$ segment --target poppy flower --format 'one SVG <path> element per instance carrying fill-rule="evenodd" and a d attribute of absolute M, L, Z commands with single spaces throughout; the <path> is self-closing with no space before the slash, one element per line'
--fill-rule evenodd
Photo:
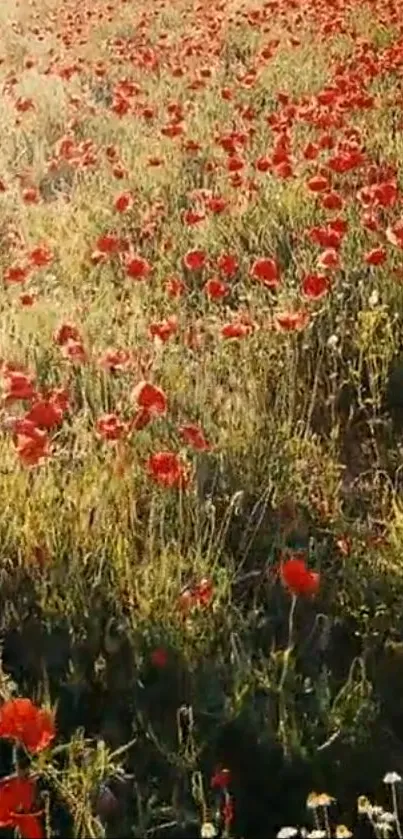
<path fill-rule="evenodd" d="M 215 771 L 211 779 L 211 787 L 217 789 L 228 789 L 231 779 L 231 774 L 230 770 L 226 768 L 222 768 Z"/>
<path fill-rule="evenodd" d="M 96 251 L 105 254 L 111 254 L 109 255 L 117 254 L 120 250 L 120 239 L 117 235 L 113 234 L 109 234 L 105 233 L 98 238 L 96 245 Z"/>
<path fill-rule="evenodd" d="M 386 237 L 389 242 L 393 245 L 397 247 L 403 248 L 403 220 L 399 220 L 392 226 L 388 226 L 386 230 Z"/>
<path fill-rule="evenodd" d="M 319 274 L 306 274 L 302 281 L 301 288 L 304 296 L 310 299 L 319 299 L 328 293 L 330 286 L 330 282 L 327 276 Z"/>
<path fill-rule="evenodd" d="M 298 311 L 291 311 L 277 312 L 274 316 L 274 324 L 276 329 L 281 332 L 289 332 L 298 331 L 304 328 L 309 321 L 309 313 L 303 310 Z"/>
<path fill-rule="evenodd" d="M 170 277 L 165 281 L 164 286 L 165 290 L 169 297 L 174 298 L 179 298 L 183 295 L 186 290 L 186 286 L 184 282 L 180 278 L 176 277 Z"/>
<path fill-rule="evenodd" d="M 122 438 L 127 430 L 126 425 L 116 414 L 110 413 L 99 417 L 96 424 L 96 428 L 98 436 L 107 441 L 116 441 Z"/>
<path fill-rule="evenodd" d="M 27 279 L 29 275 L 30 271 L 30 267 L 26 265 L 18 264 L 13 264 L 6 269 L 4 273 L 4 280 L 8 285 L 12 285 L 23 284 Z"/>
<path fill-rule="evenodd" d="M 121 193 L 115 198 L 114 205 L 115 210 L 120 213 L 123 213 L 132 207 L 133 203 L 133 199 L 130 193 Z"/>
<path fill-rule="evenodd" d="M 142 280 L 146 278 L 149 274 L 151 270 L 151 266 L 147 260 L 140 256 L 134 255 L 135 256 L 128 257 L 125 263 L 125 267 L 126 275 L 132 279 L 137 280 Z"/>
<path fill-rule="evenodd" d="M 38 190 L 34 187 L 30 187 L 23 190 L 22 194 L 22 198 L 25 204 L 34 204 L 38 203 L 39 199 L 39 194 Z"/>
<path fill-rule="evenodd" d="M 189 270 L 194 270 L 192 271 L 201 270 L 205 266 L 206 262 L 206 255 L 204 251 L 200 250 L 194 250 L 186 253 L 183 259 L 184 266 Z"/>
<path fill-rule="evenodd" d="M 239 265 L 237 258 L 233 255 L 224 253 L 219 256 L 217 262 L 217 266 L 218 270 L 222 273 L 228 278 L 234 277 L 238 269 Z"/>
<path fill-rule="evenodd" d="M 7 403 L 16 400 L 30 400 L 34 398 L 36 394 L 36 392 L 33 381 L 27 374 L 17 371 L 10 371 L 5 375 L 4 382 L 4 398 Z"/>
<path fill-rule="evenodd" d="M 168 656 L 167 652 L 164 648 L 160 647 L 153 650 L 150 657 L 151 662 L 153 666 L 159 669 L 164 669 L 168 662 Z"/>
<path fill-rule="evenodd" d="M 315 175 L 308 180 L 306 185 L 309 191 L 316 193 L 325 192 L 330 188 L 330 183 L 328 178 L 319 174 Z"/>
<path fill-rule="evenodd" d="M 35 800 L 36 789 L 35 783 L 32 779 L 14 776 L 0 780 L 0 827 L 5 828 L 5 827 L 18 829 L 21 836 L 25 839 L 41 839 L 44 835 L 39 818 L 40 813 L 36 812 L 32 812 Z"/>
<path fill-rule="evenodd" d="M 271 258 L 260 258 L 255 260 L 250 270 L 250 276 L 263 284 L 267 288 L 275 290 L 279 284 L 279 272 L 277 264 L 275 260 Z"/>
<path fill-rule="evenodd" d="M 337 250 L 333 248 L 328 248 L 317 258 L 317 264 L 319 268 L 331 269 L 336 270 L 340 268 L 340 259 L 339 254 Z"/>
<path fill-rule="evenodd" d="M 146 463 L 146 467 L 147 471 L 154 481 L 161 486 L 168 488 L 179 488 L 184 489 L 188 483 L 188 475 L 186 467 L 179 455 L 174 452 L 166 451 L 159 451 L 149 457 Z"/>
<path fill-rule="evenodd" d="M 172 316 L 161 321 L 149 324 L 148 331 L 149 335 L 152 339 L 157 338 L 164 343 L 178 331 L 178 322 L 176 316 Z"/>
<path fill-rule="evenodd" d="M 51 263 L 53 258 L 53 254 L 47 245 L 39 245 L 29 252 L 29 260 L 32 265 L 39 268 L 41 267 L 45 267 Z"/>
<path fill-rule="evenodd" d="M 165 415 L 167 408 L 167 397 L 162 389 L 146 381 L 142 381 L 136 386 L 132 392 L 132 398 L 140 409 L 144 409 L 151 415 Z"/>
<path fill-rule="evenodd" d="M 203 430 L 199 426 L 192 424 L 184 424 L 179 429 L 179 433 L 184 442 L 186 443 L 196 450 L 201 451 L 208 451 L 211 447 L 204 435 Z"/>
<path fill-rule="evenodd" d="M 204 284 L 203 289 L 206 294 L 210 300 L 221 300 L 229 294 L 229 289 L 228 285 L 217 277 L 212 277 Z"/>
<path fill-rule="evenodd" d="M 61 350 L 64 357 L 74 363 L 84 363 L 88 360 L 88 356 L 84 346 L 81 340 L 79 341 L 72 340 L 70 339 L 64 343 Z"/>
<path fill-rule="evenodd" d="M 38 428 L 49 429 L 55 428 L 61 424 L 63 417 L 63 411 L 59 405 L 54 401 L 42 398 L 33 404 L 30 410 L 26 416 L 26 418 L 34 423 Z"/>
<path fill-rule="evenodd" d="M 284 586 L 290 591 L 293 596 L 310 596 L 314 595 L 318 592 L 320 583 L 320 574 L 312 571 L 308 569 L 304 560 L 297 557 L 291 557 L 282 564 L 280 570 L 281 579 Z"/>
<path fill-rule="evenodd" d="M 48 711 L 37 706 L 28 698 L 16 698 L 6 701 L 0 708 L 0 737 L 15 740 L 22 744 L 29 752 L 38 753 L 48 747 L 55 737 L 56 732 L 53 715 Z"/>
<path fill-rule="evenodd" d="M 60 346 L 62 346 L 70 340 L 79 342 L 81 340 L 81 336 L 78 327 L 74 324 L 66 322 L 60 325 L 54 332 L 53 337 L 54 342 Z"/>
<path fill-rule="evenodd" d="M 382 247 L 377 247 L 372 249 L 364 254 L 364 260 L 367 265 L 373 266 L 377 266 L 381 265 L 386 261 L 387 257 L 386 250 Z"/>
<path fill-rule="evenodd" d="M 234 321 L 224 325 L 221 329 L 221 336 L 226 339 L 234 339 L 243 338 L 250 334 L 252 330 L 251 326 L 243 323 L 240 321 Z"/>

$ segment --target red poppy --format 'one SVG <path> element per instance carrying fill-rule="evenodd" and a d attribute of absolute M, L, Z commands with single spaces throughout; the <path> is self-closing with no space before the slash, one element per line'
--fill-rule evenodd
<path fill-rule="evenodd" d="M 178 277 L 170 277 L 165 281 L 164 286 L 165 290 L 169 297 L 174 298 L 179 298 L 183 295 L 186 290 L 186 286 L 184 282 Z"/>
<path fill-rule="evenodd" d="M 153 650 L 150 657 L 152 665 L 159 669 L 164 669 L 168 662 L 168 656 L 167 652 L 164 648 L 160 647 Z"/>
<path fill-rule="evenodd" d="M 307 185 L 308 190 L 314 193 L 318 193 L 327 191 L 330 187 L 330 183 L 328 178 L 319 174 L 315 175 L 308 180 L 306 185 Z"/>
<path fill-rule="evenodd" d="M 139 408 L 144 409 L 151 415 L 165 415 L 167 408 L 167 397 L 162 389 L 146 381 L 142 381 L 136 386 L 132 392 L 132 397 Z"/>
<path fill-rule="evenodd" d="M 184 489 L 188 483 L 188 472 L 186 467 L 176 452 L 164 451 L 159 451 L 148 458 L 146 465 L 146 469 L 155 482 L 164 487 L 169 488 L 179 488 Z"/>
<path fill-rule="evenodd" d="M 279 284 L 279 273 L 278 266 L 275 260 L 271 258 L 260 258 L 255 260 L 251 268 L 250 273 L 251 277 L 259 281 L 266 287 L 273 290 L 277 288 Z"/>
<path fill-rule="evenodd" d="M 324 209 L 331 210 L 341 210 L 344 205 L 343 199 L 341 197 L 336 191 L 331 191 L 324 194 L 321 200 L 321 204 Z"/>
<path fill-rule="evenodd" d="M 200 250 L 194 250 L 186 253 L 183 259 L 184 266 L 189 270 L 201 270 L 205 266 L 206 262 L 206 255 L 204 251 Z"/>
<path fill-rule="evenodd" d="M 148 333 L 152 339 L 157 338 L 164 343 L 176 333 L 178 329 L 178 320 L 174 315 L 161 321 L 151 323 L 148 328 Z"/>
<path fill-rule="evenodd" d="M 228 279 L 234 276 L 238 270 L 239 264 L 237 258 L 233 255 L 224 253 L 220 255 L 217 261 L 217 266 L 218 270 L 224 274 Z"/>
<path fill-rule="evenodd" d="M 77 342 L 81 341 L 81 336 L 78 327 L 74 324 L 73 324 L 67 322 L 62 324 L 58 327 L 54 333 L 53 339 L 57 345 L 62 346 L 70 340 L 77 341 Z"/>
<path fill-rule="evenodd" d="M 18 455 L 22 463 L 26 466 L 34 466 L 50 455 L 49 442 L 46 432 L 39 429 L 31 423 L 28 429 L 27 427 L 23 433 L 17 433 L 15 448 Z"/>
<path fill-rule="evenodd" d="M 378 266 L 382 264 L 386 261 L 387 255 L 386 250 L 382 247 L 377 247 L 372 249 L 364 254 L 364 260 L 367 265 Z"/>
<path fill-rule="evenodd" d="M 7 403 L 16 400 L 30 400 L 34 398 L 36 394 L 36 391 L 31 377 L 24 373 L 17 371 L 10 371 L 6 373 L 4 380 L 4 398 Z"/>
<path fill-rule="evenodd" d="M 304 328 L 309 321 L 309 314 L 304 309 L 299 311 L 291 311 L 277 312 L 274 316 L 274 325 L 277 330 L 281 332 L 287 332 L 298 331 Z"/>
<path fill-rule="evenodd" d="M 192 424 L 184 424 L 179 429 L 179 433 L 184 442 L 186 443 L 196 450 L 201 451 L 208 451 L 211 447 L 204 435 L 203 430 L 199 426 Z"/>
<path fill-rule="evenodd" d="M 208 297 L 212 300 L 221 300 L 229 294 L 229 289 L 228 284 L 219 279 L 219 277 L 212 277 L 204 284 L 203 289 Z"/>
<path fill-rule="evenodd" d="M 103 254 L 117 254 L 120 250 L 120 246 L 121 244 L 120 239 L 117 235 L 113 234 L 109 234 L 105 233 L 98 238 L 96 245 L 96 250 Z"/>
<path fill-rule="evenodd" d="M 39 199 L 39 195 L 38 190 L 34 187 L 30 187 L 23 190 L 22 194 L 22 198 L 25 204 L 34 204 L 38 203 Z"/>
<path fill-rule="evenodd" d="M 151 266 L 146 259 L 140 256 L 135 256 L 128 257 L 125 263 L 125 268 L 127 276 L 133 279 L 138 280 L 142 280 L 146 278 L 149 274 L 151 270 Z"/>
<path fill-rule="evenodd" d="M 319 274 L 308 274 L 303 278 L 301 287 L 303 295 L 310 299 L 319 299 L 328 293 L 330 286 L 330 282 L 327 276 Z"/>
<path fill-rule="evenodd" d="M 221 336 L 226 339 L 234 339 L 243 338 L 250 334 L 252 330 L 251 326 L 240 321 L 234 321 L 224 325 L 221 329 Z"/>
<path fill-rule="evenodd" d="M 30 267 L 26 265 L 18 264 L 18 263 L 10 266 L 5 270 L 4 275 L 4 280 L 7 284 L 11 285 L 15 285 L 24 283 L 27 279 L 29 275 L 30 271 Z"/>
<path fill-rule="evenodd" d="M 231 775 L 230 770 L 226 768 L 222 768 L 215 771 L 211 779 L 211 787 L 221 789 L 227 789 L 230 783 L 231 779 Z"/>
<path fill-rule="evenodd" d="M 337 270 L 340 266 L 340 259 L 339 254 L 337 250 L 333 248 L 328 248 L 317 258 L 317 264 L 319 268 L 323 268 Z"/>
<path fill-rule="evenodd" d="M 318 592 L 320 583 L 320 574 L 312 571 L 308 569 L 304 560 L 297 557 L 292 557 L 281 564 L 280 572 L 283 585 L 295 596 L 310 596 L 314 595 Z"/>
<path fill-rule="evenodd" d="M 27 750 L 33 753 L 37 753 L 47 748 L 56 735 L 54 720 L 52 713 L 33 704 L 29 698 L 17 698 L 5 702 L 0 708 L 0 737 L 19 741 Z"/>
<path fill-rule="evenodd" d="M 72 340 L 70 339 L 63 344 L 61 352 L 65 358 L 75 363 L 84 363 L 88 360 L 88 356 L 84 346 L 81 340 L 79 341 Z"/>
<path fill-rule="evenodd" d="M 117 441 L 123 437 L 127 429 L 126 425 L 116 414 L 110 413 L 111 414 L 106 414 L 98 418 L 96 425 L 97 434 L 106 441 Z"/>
<path fill-rule="evenodd" d="M 51 429 L 60 425 L 63 418 L 63 410 L 53 401 L 47 399 L 41 398 L 33 404 L 26 418 L 34 423 L 37 427 L 45 429 Z"/>
<path fill-rule="evenodd" d="M 115 198 L 114 203 L 114 207 L 117 212 L 123 213 L 132 207 L 133 203 L 133 199 L 131 193 L 121 193 Z"/>
<path fill-rule="evenodd" d="M 195 225 L 205 220 L 206 217 L 204 212 L 197 211 L 190 209 L 183 212 L 183 222 L 188 225 L 191 226 Z"/>
<path fill-rule="evenodd" d="M 388 226 L 386 230 L 386 237 L 389 242 L 395 246 L 402 248 L 403 246 L 403 220 L 399 220 L 392 226 Z"/>
<path fill-rule="evenodd" d="M 40 813 L 35 813 L 31 812 L 34 806 L 36 790 L 34 781 L 28 778 L 13 776 L 0 781 L 0 827 L 17 828 L 24 839 L 41 839 L 44 835 L 39 819 Z"/>
<path fill-rule="evenodd" d="M 53 258 L 53 254 L 47 245 L 39 245 L 29 253 L 29 259 L 31 264 L 36 267 L 45 267 L 51 263 Z"/>

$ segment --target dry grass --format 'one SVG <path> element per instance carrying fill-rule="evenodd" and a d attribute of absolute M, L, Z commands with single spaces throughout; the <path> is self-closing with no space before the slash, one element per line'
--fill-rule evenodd
<path fill-rule="evenodd" d="M 106 814 L 92 816 L 95 791 L 114 774 L 122 756 L 111 753 L 136 736 L 139 750 L 130 750 L 111 829 L 128 835 L 152 835 L 156 821 L 172 821 L 190 831 L 200 818 L 209 821 L 210 793 L 197 786 L 217 762 L 230 762 L 233 749 L 221 744 L 229 730 L 232 743 L 240 726 L 271 755 L 276 739 L 287 759 L 307 761 L 307 787 L 328 772 L 334 742 L 341 762 L 391 728 L 398 743 L 401 732 L 393 710 L 387 710 L 377 674 L 385 643 L 399 643 L 402 598 L 401 421 L 401 250 L 384 236 L 401 214 L 401 178 L 399 5 L 339 1 L 338 12 L 318 3 L 272 4 L 180 2 L 60 3 L 4 3 L 0 9 L 1 104 L 0 195 L 0 356 L 2 363 L 0 530 L 2 553 L 4 665 L 21 693 L 34 692 L 37 700 L 74 704 L 70 722 L 60 721 L 60 738 L 70 742 L 68 763 L 44 762 L 40 767 L 53 794 L 60 791 L 73 816 L 72 836 L 109 835 Z M 19 365 L 33 380 L 38 395 L 65 388 L 68 399 L 61 424 L 47 432 L 49 451 L 28 465 L 15 420 L 27 415 L 33 400 L 6 399 L 11 365 Z M 297 601 L 297 638 L 287 637 L 288 597 L 275 574 L 281 557 L 300 549 L 321 576 L 321 591 L 316 603 Z M 317 268 L 322 248 L 310 240 L 308 231 L 338 218 L 346 225 L 338 268 Z M 128 430 L 138 411 L 133 389 L 147 379 L 166 393 L 168 409 L 141 430 Z M 165 450 L 176 453 L 189 471 L 187 488 L 161 487 L 147 470 L 148 457 Z M 127 275 L 123 253 L 96 260 L 100 237 L 108 232 L 127 239 L 132 252 L 148 261 L 150 272 L 139 282 Z M 398 184 L 397 204 L 379 210 L 379 231 L 364 226 L 365 194 L 371 180 Z M 10 282 L 9 267 L 22 264 L 38 244 L 52 252 L 49 264 L 33 269 L 23 284 Z M 257 835 L 242 795 L 243 772 L 235 767 L 236 837 Z M 317 172 L 328 174 L 343 209 L 325 209 L 306 183 Z M 262 257 L 276 260 L 281 278 L 273 291 L 253 277 L 253 263 Z M 329 290 L 317 299 L 301 290 L 304 276 L 315 271 L 329 278 Z M 126 426 L 119 441 L 103 439 L 98 422 L 111 413 Z M 331 156 L 354 153 L 353 140 L 363 159 L 344 173 L 329 169 Z M 205 585 L 212 596 L 183 615 L 183 592 Z M 129 361 L 116 371 L 105 371 L 101 360 L 110 349 L 127 351 Z M 62 324 L 73 324 L 80 338 L 70 352 L 54 337 Z M 195 424 L 210 445 L 206 451 L 184 439 L 181 427 Z M 227 297 L 212 300 L 204 284 L 218 275 L 228 283 Z M 192 250 L 204 250 L 208 263 L 200 271 L 185 268 L 183 258 Z M 238 267 L 228 279 L 217 265 L 223 253 L 236 257 Z M 66 652 L 44 649 L 43 633 L 59 645 L 57 632 L 65 633 Z M 364 255 L 377 246 L 385 249 L 385 262 L 369 266 Z M 340 93 L 327 107 L 319 96 L 339 79 Z M 113 206 L 117 196 L 130 192 L 133 205 L 120 214 Z M 172 276 L 184 282 L 184 294 L 175 299 L 166 288 Z M 245 333 L 227 339 L 221 330 L 230 323 L 242 324 Z M 84 692 L 99 699 L 104 711 L 86 711 Z M 151 656 L 162 647 L 168 657 L 160 673 Z M 182 707 L 192 710 L 183 735 L 177 716 Z M 31 653 L 16 653 L 12 643 L 29 644 L 35 626 Z M 62 160 L 61 141 L 72 140 L 72 158 Z M 275 811 L 267 830 L 279 828 L 284 813 Z M 306 146 L 323 141 L 315 161 Z M 124 101 L 129 112 L 118 116 L 113 105 Z M 167 341 L 154 334 L 175 324 Z M 173 125 L 179 132 L 173 139 L 160 130 Z M 37 203 L 26 201 L 29 187 L 37 190 Z M 192 828 L 189 812 L 196 802 L 198 815 Z M 290 667 L 277 695 L 285 659 Z M 190 225 L 188 210 L 205 217 Z M 220 213 L 208 197 L 224 199 Z M 107 159 L 110 146 L 116 147 L 116 162 Z M 153 772 L 161 786 L 153 798 Z M 96 749 L 92 737 L 108 744 Z"/>

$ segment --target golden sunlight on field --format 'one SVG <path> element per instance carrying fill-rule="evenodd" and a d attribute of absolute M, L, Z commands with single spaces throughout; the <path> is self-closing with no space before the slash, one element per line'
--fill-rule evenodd
<path fill-rule="evenodd" d="M 396 0 L 213 0 L 69 0 L 5 0 L 0 5 L 0 473 L 1 600 L 0 713 L 0 829 L 25 837 L 147 837 L 151 839 L 331 837 L 401 835 L 398 792 L 403 765 L 402 643 L 403 575 L 402 433 L 403 429 L 403 6 Z"/>

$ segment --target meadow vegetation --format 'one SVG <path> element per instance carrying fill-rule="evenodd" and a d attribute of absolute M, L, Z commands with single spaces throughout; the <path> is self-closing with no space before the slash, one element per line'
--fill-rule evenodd
<path fill-rule="evenodd" d="M 0 4 L 0 602 L 0 832 L 27 837 L 111 837 L 267 839 L 271 836 L 402 836 L 397 816 L 403 766 L 403 436 L 403 11 L 398 0 L 147 0 L 9 0 Z"/>

